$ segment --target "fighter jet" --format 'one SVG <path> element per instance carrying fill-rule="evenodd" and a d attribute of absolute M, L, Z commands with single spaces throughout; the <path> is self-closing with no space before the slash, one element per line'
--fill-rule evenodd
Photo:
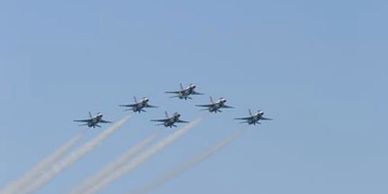
<path fill-rule="evenodd" d="M 101 123 L 111 123 L 111 121 L 107 121 L 102 119 L 103 115 L 101 113 L 97 113 L 97 115 L 96 116 L 92 116 L 92 115 L 89 111 L 89 117 L 90 117 L 89 119 L 79 120 L 74 120 L 74 122 L 82 122 L 86 124 L 82 124 L 79 126 L 88 126 L 89 128 L 102 127 L 98 124 Z"/>
<path fill-rule="evenodd" d="M 184 121 L 179 119 L 181 115 L 178 113 L 176 112 L 172 115 L 174 116 L 169 117 L 168 113 L 166 111 L 165 113 L 166 119 L 150 120 L 152 121 L 157 122 L 161 122 L 163 123 L 157 125 L 164 125 L 166 127 L 171 127 L 169 128 L 176 127 L 178 126 L 174 124 L 177 123 L 188 123 L 188 121 Z"/>
<path fill-rule="evenodd" d="M 214 102 L 212 97 L 210 97 L 210 102 L 212 103 L 205 105 L 195 105 L 199 107 L 203 107 L 207 108 L 203 110 L 209 110 L 207 111 L 215 113 L 219 112 L 223 112 L 219 109 L 224 108 L 235 108 L 231 106 L 229 106 L 225 104 L 227 100 L 224 98 L 223 97 L 221 98 L 216 102 Z"/>
<path fill-rule="evenodd" d="M 130 108 L 125 110 L 132 110 L 134 112 L 139 112 L 137 113 L 146 112 L 144 109 L 145 108 L 157 108 L 157 106 L 150 105 L 148 104 L 149 100 L 148 98 L 144 97 L 143 97 L 139 103 L 136 98 L 135 96 L 134 98 L 134 102 L 136 103 L 132 104 L 124 105 L 120 105 L 118 106 Z"/>
<path fill-rule="evenodd" d="M 264 112 L 260 110 L 258 111 L 254 114 L 253 115 L 251 111 L 249 108 L 249 112 L 250 116 L 249 117 L 237 118 L 234 119 L 238 120 L 244 120 L 240 123 L 249 123 L 247 124 L 252 125 L 261 124 L 260 121 L 261 120 L 271 120 L 273 119 L 263 117 L 264 113 Z"/>
<path fill-rule="evenodd" d="M 191 84 L 185 88 L 183 86 L 181 82 L 180 85 L 180 90 L 178 91 L 167 91 L 166 93 L 178 94 L 176 96 L 172 96 L 172 98 L 177 97 L 177 98 L 187 100 L 187 99 L 191 99 L 193 98 L 189 96 L 192 95 L 203 95 L 203 93 L 196 92 L 194 89 L 196 88 L 196 86 L 195 84 Z"/>

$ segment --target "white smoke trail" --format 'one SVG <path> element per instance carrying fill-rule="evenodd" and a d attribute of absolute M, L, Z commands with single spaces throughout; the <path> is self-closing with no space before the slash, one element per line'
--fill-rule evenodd
<path fill-rule="evenodd" d="M 197 120 L 191 122 L 187 125 L 171 134 L 159 142 L 143 152 L 124 166 L 108 175 L 98 184 L 94 185 L 82 194 L 92 194 L 97 192 L 103 188 L 107 186 L 115 180 L 129 173 L 136 168 L 142 164 L 148 159 L 161 151 L 166 147 L 180 138 L 184 135 L 192 128 L 196 125 L 198 124 L 201 119 L 197 119 Z"/>
<path fill-rule="evenodd" d="M 128 115 L 123 118 L 104 131 L 99 134 L 98 136 L 86 143 L 78 149 L 74 151 L 62 160 L 57 163 L 48 171 L 42 176 L 37 179 L 35 183 L 28 187 L 23 193 L 31 193 L 39 189 L 50 182 L 54 178 L 60 173 L 67 168 L 87 154 L 91 151 L 95 149 L 95 147 L 109 137 L 126 122 L 127 122 L 131 115 Z"/>
<path fill-rule="evenodd" d="M 133 146 L 121 156 L 112 162 L 110 163 L 96 174 L 94 176 L 90 177 L 84 181 L 81 185 L 75 188 L 71 193 L 72 194 L 83 194 L 87 189 L 93 185 L 97 184 L 112 172 L 116 171 L 118 169 L 122 166 L 124 165 L 137 154 L 145 147 L 155 140 L 160 134 L 161 133 L 157 132 L 148 137 L 139 143 Z"/>
<path fill-rule="evenodd" d="M 154 181 L 150 183 L 139 189 L 129 193 L 130 194 L 147 194 L 163 185 L 165 183 L 173 179 L 181 174 L 197 165 L 201 162 L 207 159 L 219 151 L 227 145 L 232 142 L 239 138 L 243 130 L 240 130 L 235 133 L 223 139 L 223 140 L 209 148 L 209 149 L 198 155 L 194 157 L 188 161 L 179 166 L 171 170 Z"/>
<path fill-rule="evenodd" d="M 44 172 L 48 170 L 53 164 L 57 162 L 65 156 L 71 148 L 73 148 L 79 141 L 84 134 L 84 131 L 79 133 L 64 144 L 57 149 L 50 155 L 41 161 L 36 164 L 32 169 L 27 172 L 18 180 L 12 183 L 1 191 L 0 190 L 0 194 L 8 194 L 19 193 L 20 190 L 22 190 L 29 185 L 35 181 L 37 177 L 41 176 Z"/>

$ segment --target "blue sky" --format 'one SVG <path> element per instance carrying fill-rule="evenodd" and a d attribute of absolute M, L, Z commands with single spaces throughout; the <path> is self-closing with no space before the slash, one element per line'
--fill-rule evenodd
<path fill-rule="evenodd" d="M 101 193 L 123 193 L 145 183 L 243 126 L 235 122 L 232 118 L 246 115 L 248 108 L 265 110 L 267 116 L 276 120 L 251 128 L 238 140 L 210 159 L 154 192 L 158 194 L 177 193 L 265 193 L 269 194 L 288 193 L 302 194 L 313 193 L 387 193 L 388 167 L 388 133 L 385 121 L 387 114 L 387 62 L 388 28 L 386 24 L 388 3 L 384 1 L 309 1 L 305 0 L 289 1 L 200 1 L 44 1 L 0 1 L 0 156 L 0 184 L 4 185 L 19 176 L 81 129 L 71 120 L 87 117 L 87 111 L 103 112 L 107 120 L 117 120 L 126 114 L 116 105 L 132 101 L 132 95 L 149 97 L 152 103 L 162 107 L 133 117 L 126 125 L 96 150 L 62 174 L 38 193 L 66 193 L 81 180 L 99 169 L 132 145 L 159 128 L 148 120 L 163 117 L 164 110 L 181 112 L 183 119 L 191 120 L 203 114 L 193 105 L 208 103 L 208 96 L 227 98 L 229 104 L 238 108 L 210 116 L 184 138 L 128 176 L 117 181 Z M 169 98 L 163 91 L 178 89 L 180 83 L 197 83 L 198 91 L 208 94 L 187 102 Z M 91 130 L 84 141 L 97 135 L 101 129 Z M 165 136 L 172 131 L 164 129 Z"/>

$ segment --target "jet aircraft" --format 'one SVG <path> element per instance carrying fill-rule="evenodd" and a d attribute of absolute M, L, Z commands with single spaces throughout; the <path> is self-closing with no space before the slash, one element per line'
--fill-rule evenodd
<path fill-rule="evenodd" d="M 203 95 L 203 93 L 196 92 L 195 90 L 196 86 L 195 84 L 191 84 L 185 88 L 183 86 L 181 82 L 180 85 L 180 90 L 178 91 L 167 91 L 166 93 L 178 94 L 176 96 L 172 96 L 172 98 L 176 97 L 180 99 L 186 99 L 184 100 L 191 99 L 192 99 L 191 95 Z"/>
<path fill-rule="evenodd" d="M 82 122 L 86 124 L 82 124 L 79 126 L 88 126 L 89 128 L 102 127 L 98 124 L 101 123 L 111 123 L 111 121 L 107 121 L 102 119 L 103 115 L 101 113 L 97 113 L 96 116 L 92 116 L 92 115 L 89 111 L 89 117 L 90 117 L 89 119 L 79 120 L 74 120 L 74 122 Z"/>
<path fill-rule="evenodd" d="M 181 115 L 180 114 L 176 112 L 170 117 L 166 111 L 165 113 L 166 119 L 150 120 L 152 121 L 157 122 L 161 122 L 163 123 L 157 125 L 164 125 L 166 127 L 171 127 L 169 128 L 176 127 L 177 127 L 176 123 L 188 123 L 188 121 L 184 121 L 179 119 Z"/>
<path fill-rule="evenodd" d="M 212 97 L 210 97 L 210 102 L 211 102 L 210 104 L 202 105 L 195 105 L 199 107 L 203 107 L 207 108 L 203 110 L 209 110 L 207 111 L 215 113 L 219 112 L 223 112 L 219 109 L 224 108 L 235 108 L 231 106 L 229 106 L 225 104 L 227 100 L 224 98 L 223 97 L 218 100 L 215 103 Z"/>
<path fill-rule="evenodd" d="M 134 112 L 139 112 L 137 113 L 146 112 L 144 109 L 145 108 L 157 108 L 157 106 L 150 105 L 148 104 L 149 100 L 148 98 L 144 97 L 138 102 L 136 97 L 134 97 L 134 102 L 136 103 L 132 104 L 124 105 L 120 105 L 118 106 L 130 108 L 125 110 L 132 110 Z"/>
<path fill-rule="evenodd" d="M 250 109 L 249 108 L 249 112 L 250 116 L 249 117 L 237 118 L 234 119 L 238 120 L 244 120 L 240 123 L 249 123 L 247 124 L 252 125 L 261 124 L 260 121 L 261 120 L 271 120 L 273 119 L 263 117 L 264 113 L 264 112 L 260 110 L 258 111 L 254 114 L 252 113 Z"/>

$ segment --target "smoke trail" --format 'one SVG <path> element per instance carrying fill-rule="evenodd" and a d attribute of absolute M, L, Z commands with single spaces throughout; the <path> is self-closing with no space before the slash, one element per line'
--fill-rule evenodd
<path fill-rule="evenodd" d="M 197 119 L 197 120 L 190 122 L 189 124 L 182 128 L 176 131 L 160 141 L 160 142 L 154 145 L 150 148 L 146 150 L 128 163 L 124 166 L 105 177 L 99 184 L 93 185 L 90 189 L 83 193 L 84 194 L 92 194 L 107 186 L 115 180 L 128 173 L 129 173 L 137 167 L 144 163 L 146 160 L 163 150 L 166 147 L 180 138 L 184 135 L 192 128 L 196 125 L 198 124 L 201 119 Z"/>
<path fill-rule="evenodd" d="M 118 169 L 122 166 L 124 165 L 138 153 L 146 146 L 155 140 L 160 135 L 159 132 L 157 132 L 148 137 L 139 143 L 133 146 L 126 152 L 121 156 L 109 164 L 95 175 L 87 179 L 79 186 L 74 189 L 71 193 L 74 194 L 82 194 L 86 190 L 93 185 L 97 184 L 112 172 L 116 171 Z"/>
<path fill-rule="evenodd" d="M 27 172 L 18 180 L 12 183 L 1 191 L 0 192 L 2 194 L 11 194 L 23 189 L 35 181 L 37 177 L 41 176 L 44 171 L 47 171 L 53 164 L 57 162 L 64 157 L 64 155 L 68 153 L 68 151 L 76 145 L 84 134 L 84 131 L 79 133 L 57 149 L 50 155 L 41 161 L 36 164 L 32 169 Z"/>
<path fill-rule="evenodd" d="M 126 122 L 127 122 L 130 117 L 130 115 L 128 115 L 114 124 L 106 130 L 100 133 L 98 136 L 86 143 L 78 149 L 69 154 L 69 155 L 62 160 L 57 163 L 48 171 L 33 184 L 24 191 L 24 193 L 31 193 L 39 189 L 48 183 L 60 173 L 68 167 L 72 165 L 74 163 L 79 160 L 84 156 L 91 151 L 95 149 L 95 147 L 109 137 Z"/>
<path fill-rule="evenodd" d="M 194 157 L 185 163 L 181 164 L 183 165 L 178 166 L 147 185 L 133 192 L 130 192 L 130 194 L 147 194 L 161 186 L 165 183 L 180 175 L 181 174 L 197 165 L 201 162 L 207 159 L 230 143 L 239 138 L 243 130 L 240 130 L 235 133 L 223 139 L 223 140 L 209 148 L 209 149 Z"/>

